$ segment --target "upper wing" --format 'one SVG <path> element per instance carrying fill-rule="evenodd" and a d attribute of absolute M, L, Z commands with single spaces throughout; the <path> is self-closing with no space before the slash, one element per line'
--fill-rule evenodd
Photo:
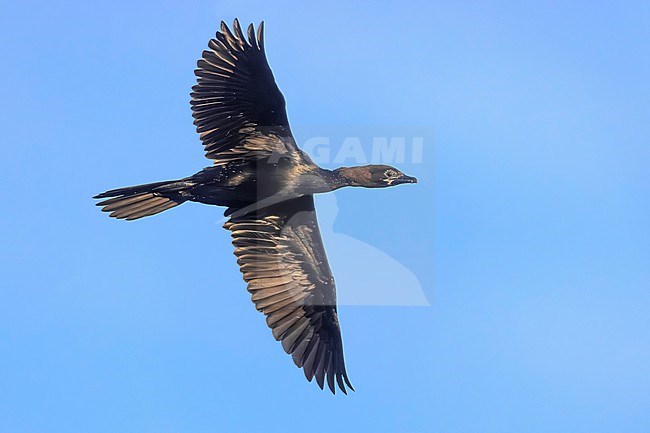
<path fill-rule="evenodd" d="M 312 196 L 304 196 L 264 208 L 243 216 L 232 217 L 223 227 L 231 231 L 239 266 L 257 309 L 265 314 L 267 323 L 276 339 L 281 341 L 285 351 L 291 355 L 296 365 L 303 368 L 305 375 L 310 382 L 315 375 L 318 385 L 323 389 L 325 376 L 330 390 L 335 393 L 334 379 L 343 392 L 347 393 L 345 385 L 354 390 L 348 378 L 344 362 L 342 342 L 337 314 L 335 284 L 325 253 L 317 222 Z"/>
<path fill-rule="evenodd" d="M 256 37 L 252 23 L 248 28 L 246 40 L 237 19 L 233 25 L 234 34 L 222 20 L 221 31 L 216 33 L 216 38 L 209 41 L 209 50 L 204 51 L 196 69 L 197 83 L 192 89 L 191 104 L 196 126 L 208 157 L 218 163 L 225 159 L 266 157 L 275 152 L 284 153 L 295 146 L 291 134 L 285 109 L 285 100 L 277 86 L 266 58 L 263 36 L 263 22 L 259 25 Z"/>

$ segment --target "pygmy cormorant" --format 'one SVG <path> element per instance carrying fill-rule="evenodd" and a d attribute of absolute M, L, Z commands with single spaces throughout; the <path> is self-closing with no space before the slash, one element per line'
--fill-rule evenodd
<path fill-rule="evenodd" d="M 387 165 L 371 165 L 330 170 L 320 168 L 295 144 L 286 115 L 284 98 L 277 86 L 266 58 L 262 22 L 255 33 L 253 25 L 248 26 L 246 38 L 236 19 L 232 31 L 222 22 L 220 31 L 209 42 L 195 71 L 197 82 L 191 94 L 191 106 L 196 127 L 208 158 L 215 164 L 191 176 L 178 180 L 154 183 L 110 190 L 95 197 L 104 200 L 96 204 L 115 218 L 133 220 L 156 214 L 189 201 L 228 207 L 224 215 L 231 217 L 223 226 L 231 232 L 239 266 L 257 309 L 265 314 L 268 326 L 298 367 L 302 367 L 308 380 L 315 378 L 321 389 L 326 378 L 330 391 L 335 392 L 335 381 L 343 392 L 352 388 L 345 369 L 341 336 L 337 315 L 335 283 L 328 263 L 317 223 L 313 195 L 348 186 L 378 188 L 416 182 L 415 178 Z"/>

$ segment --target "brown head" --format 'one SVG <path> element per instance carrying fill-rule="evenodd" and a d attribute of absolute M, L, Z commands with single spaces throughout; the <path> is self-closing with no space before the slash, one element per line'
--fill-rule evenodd
<path fill-rule="evenodd" d="M 333 170 L 341 180 L 341 186 L 356 186 L 370 188 L 380 188 L 394 186 L 401 184 L 412 183 L 418 183 L 415 177 L 408 176 L 399 170 L 393 167 L 385 165 L 365 165 L 367 166 L 349 167 L 343 167 Z"/>

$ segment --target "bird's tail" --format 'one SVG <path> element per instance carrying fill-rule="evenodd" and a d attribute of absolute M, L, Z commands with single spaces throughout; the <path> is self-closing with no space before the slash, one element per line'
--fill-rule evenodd
<path fill-rule="evenodd" d="M 179 205 L 189 199 L 188 195 L 184 192 L 193 185 L 186 181 L 173 181 L 159 182 L 128 187 L 111 190 L 98 195 L 92 198 L 99 199 L 107 199 L 97 203 L 97 206 L 102 206 L 102 212 L 110 212 L 109 216 L 119 219 L 133 220 L 148 216 L 154 215 Z"/>

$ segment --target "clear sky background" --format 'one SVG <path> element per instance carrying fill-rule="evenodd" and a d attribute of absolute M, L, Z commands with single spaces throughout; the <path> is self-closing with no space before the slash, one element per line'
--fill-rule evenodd
<path fill-rule="evenodd" d="M 0 204 L 0 432 L 170 432 L 496 432 L 650 432 L 650 108 L 649 2 L 508 1 L 492 2 L 269 2 L 265 1 L 45 2 L 1 0 L 0 7 L 0 178 L 2 189 Z M 268 55 L 277 80 L 288 101 L 288 114 L 299 141 L 321 126 L 354 132 L 358 128 L 431 127 L 422 163 L 400 165 L 422 183 L 386 190 L 338 192 L 333 230 L 386 253 L 416 276 L 431 307 L 341 306 L 340 311 L 349 373 L 357 393 L 334 396 L 305 381 L 255 310 L 241 280 L 219 209 L 189 204 L 158 216 L 133 223 L 111 220 L 95 208 L 90 196 L 110 188 L 185 176 L 208 165 L 193 127 L 188 100 L 196 60 L 221 21 L 237 17 L 244 22 L 266 20 Z M 356 257 L 336 248 L 339 275 L 354 275 Z M 368 283 L 369 263 L 354 278 L 338 283 L 340 292 Z"/>

